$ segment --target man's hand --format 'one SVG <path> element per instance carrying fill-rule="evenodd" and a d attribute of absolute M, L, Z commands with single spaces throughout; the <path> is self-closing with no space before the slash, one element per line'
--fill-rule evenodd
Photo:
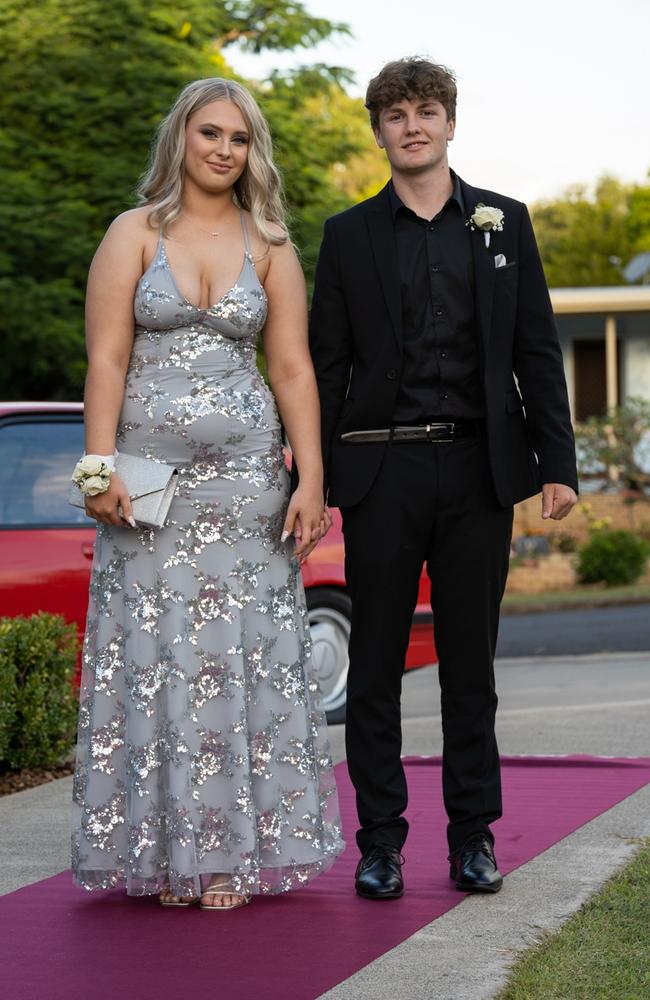
<path fill-rule="evenodd" d="M 570 487 L 563 484 L 551 483 L 543 485 L 542 506 L 542 519 L 546 519 L 551 518 L 557 520 L 561 520 L 567 516 L 577 501 L 577 496 L 574 490 Z"/>

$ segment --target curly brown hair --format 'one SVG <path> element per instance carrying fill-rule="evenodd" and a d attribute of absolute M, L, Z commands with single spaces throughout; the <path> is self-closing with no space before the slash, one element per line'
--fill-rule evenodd
<path fill-rule="evenodd" d="M 445 109 L 448 120 L 455 121 L 457 92 L 456 80 L 452 71 L 443 65 L 436 64 L 421 57 L 409 57 L 389 62 L 370 82 L 367 89 L 365 104 L 370 116 L 370 124 L 374 131 L 378 129 L 380 112 L 398 102 L 415 98 L 437 100 Z"/>

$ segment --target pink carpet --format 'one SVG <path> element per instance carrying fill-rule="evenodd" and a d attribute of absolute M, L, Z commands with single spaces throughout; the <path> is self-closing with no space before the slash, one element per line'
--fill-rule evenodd
<path fill-rule="evenodd" d="M 406 761 L 411 803 L 408 813 L 411 829 L 405 852 L 406 895 L 402 899 L 380 903 L 358 899 L 352 892 L 353 871 L 356 864 L 354 798 L 344 764 L 336 767 L 348 850 L 331 871 L 306 889 L 280 897 L 255 899 L 250 907 L 228 914 L 162 909 L 155 898 L 127 898 L 120 890 L 89 894 L 73 887 L 67 872 L 0 898 L 0 939 L 2 951 L 2 992 L 10 1000 L 165 1000 L 172 997 L 195 1000 L 226 994 L 245 1000 L 313 1000 L 465 898 L 449 883 L 446 859 L 445 821 L 440 792 L 440 759 L 411 758 Z M 503 759 L 505 817 L 495 825 L 499 866 L 505 875 L 650 782 L 650 759 L 623 760 L 571 757 Z"/>

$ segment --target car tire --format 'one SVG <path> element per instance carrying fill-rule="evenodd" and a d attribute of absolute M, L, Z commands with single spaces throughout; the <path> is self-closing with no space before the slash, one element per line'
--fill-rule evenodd
<path fill-rule="evenodd" d="M 312 667 L 321 689 L 322 697 L 322 707 L 330 724 L 345 722 L 347 678 L 349 661 L 348 651 L 351 617 L 351 599 L 343 589 L 331 587 L 316 587 L 307 589 L 306 596 L 309 622 L 312 640 Z"/>

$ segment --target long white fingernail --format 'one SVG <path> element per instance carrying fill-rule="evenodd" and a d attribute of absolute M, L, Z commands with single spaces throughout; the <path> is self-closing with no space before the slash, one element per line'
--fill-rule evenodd
<path fill-rule="evenodd" d="M 136 522 L 133 516 L 132 515 L 127 518 L 129 524 L 134 528 L 138 527 L 137 526 Z"/>
<path fill-rule="evenodd" d="M 289 532 L 285 530 L 285 531 L 282 532 L 281 538 L 281 542 L 284 543 L 287 539 L 289 536 Z"/>

